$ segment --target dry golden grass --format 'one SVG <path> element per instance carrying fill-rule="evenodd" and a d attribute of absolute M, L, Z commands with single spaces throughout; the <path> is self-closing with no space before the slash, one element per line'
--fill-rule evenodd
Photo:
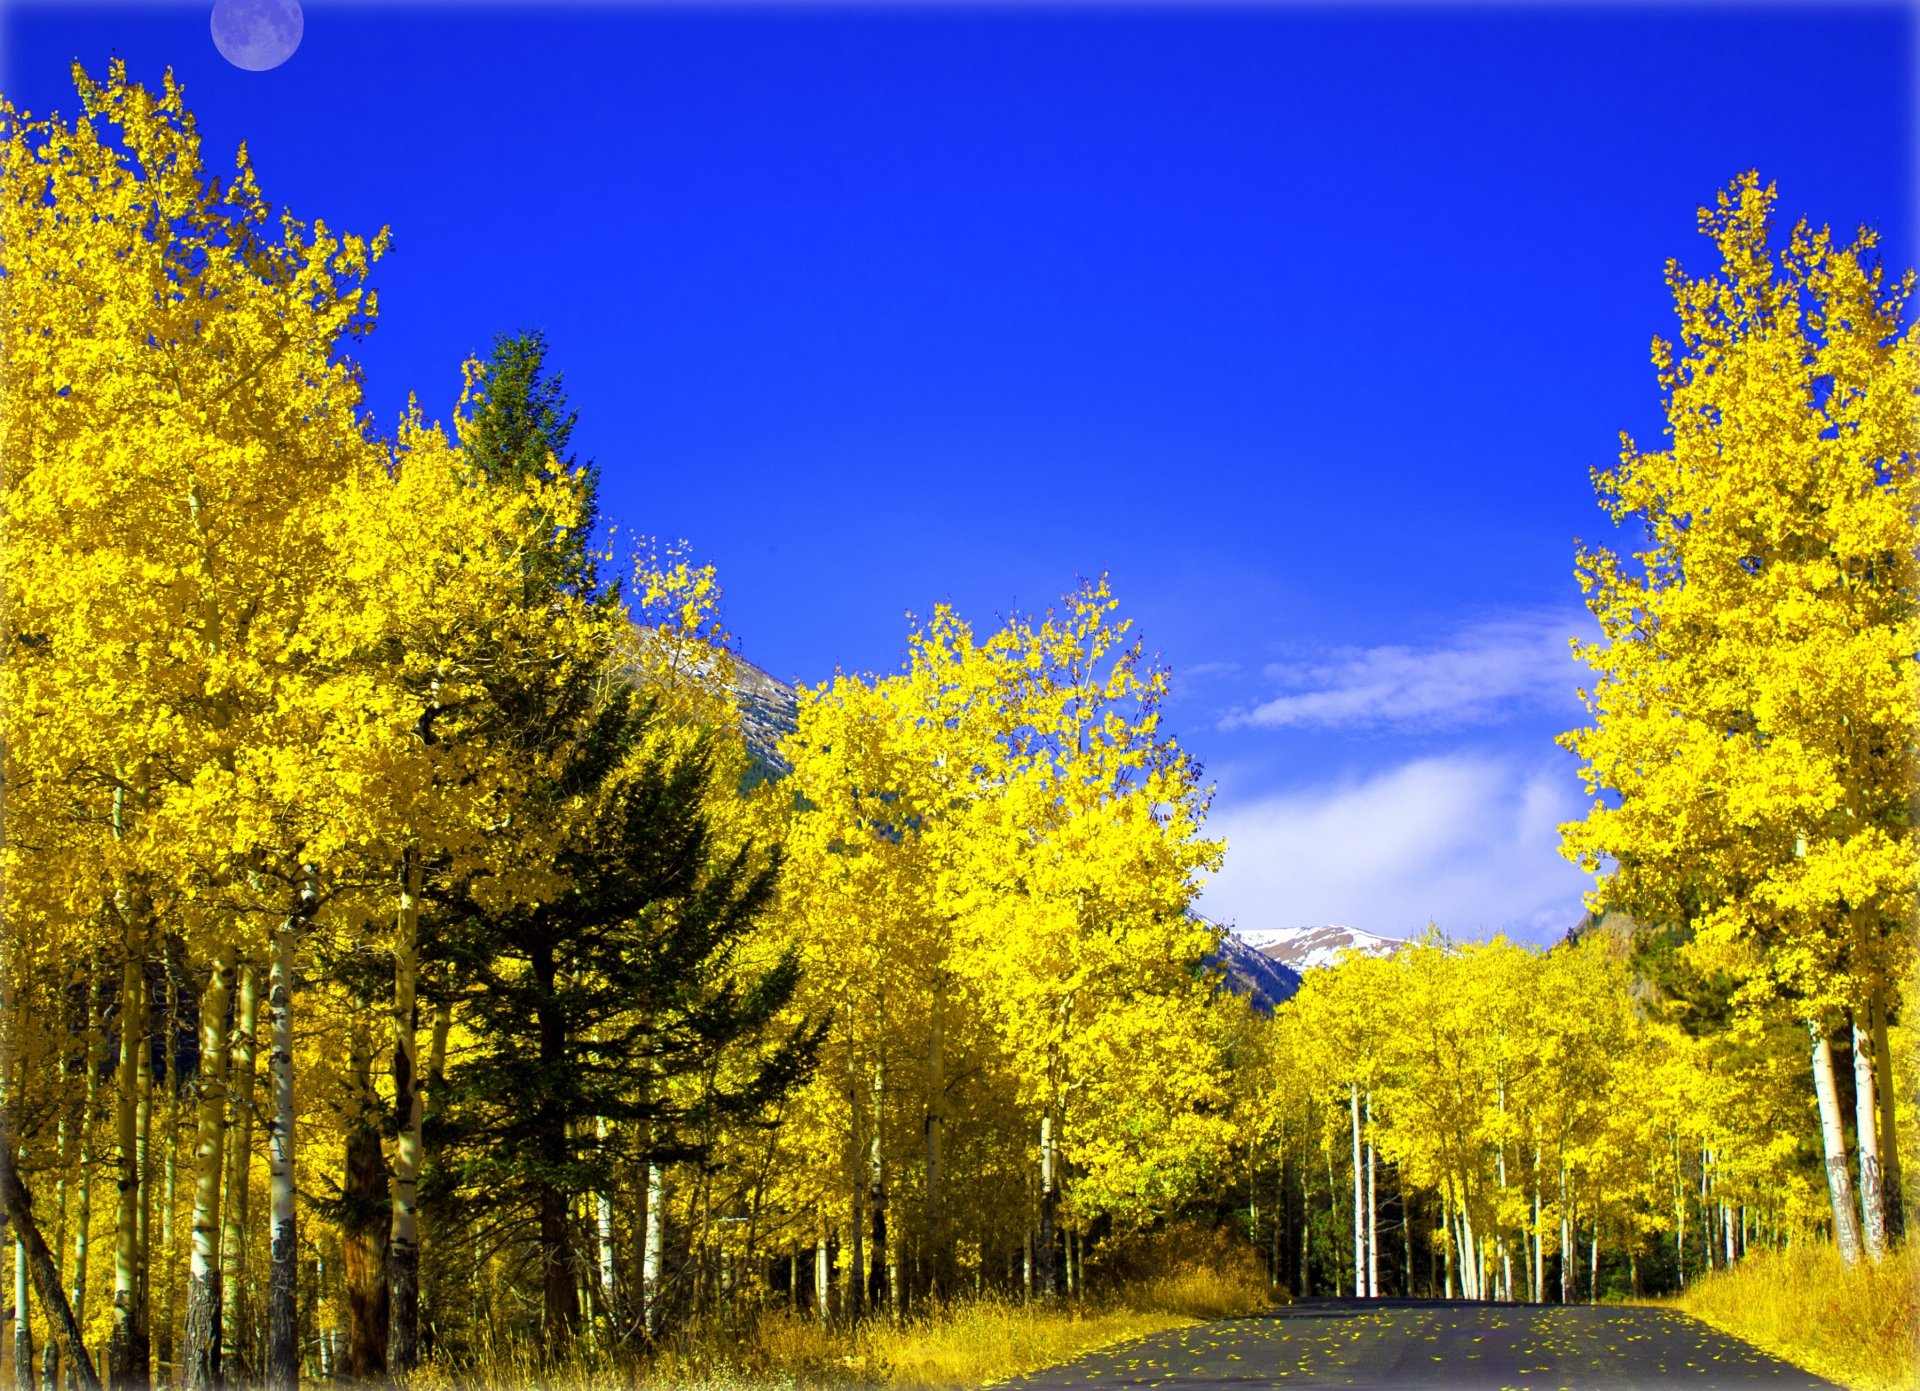
<path fill-rule="evenodd" d="M 1920 1264 L 1910 1243 L 1875 1266 L 1867 1262 L 1848 1270 L 1831 1246 L 1807 1242 L 1784 1252 L 1759 1252 L 1731 1270 L 1704 1277 L 1669 1303 L 1718 1329 L 1745 1340 L 1775 1356 L 1859 1391 L 1908 1391 L 1920 1383 L 1920 1369 L 1916 1365 L 1916 1338 L 1920 1336 L 1920 1301 L 1915 1297 Z"/>
<path fill-rule="evenodd" d="M 1132 1281 L 1104 1298 L 1028 1304 L 993 1297 L 961 1300 L 921 1312 L 896 1324 L 876 1319 L 850 1329 L 784 1310 L 767 1311 L 744 1329 L 707 1331 L 682 1337 L 645 1364 L 625 1364 L 581 1354 L 558 1366 L 543 1362 L 536 1347 L 500 1348 L 473 1367 L 425 1367 L 409 1381 L 413 1391 L 800 1391 L 804 1388 L 949 1388 L 982 1386 L 1132 1339 L 1209 1319 L 1250 1313 L 1273 1303 L 1255 1261 L 1185 1257 L 1158 1275 Z"/>

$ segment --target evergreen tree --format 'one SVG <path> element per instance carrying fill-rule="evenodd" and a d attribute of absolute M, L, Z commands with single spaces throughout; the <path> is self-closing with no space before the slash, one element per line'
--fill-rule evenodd
<path fill-rule="evenodd" d="M 657 704 L 624 687 L 617 690 L 570 754 L 560 789 L 592 806 L 556 859 L 566 887 L 540 904 L 491 911 L 473 896 L 450 902 L 455 970 L 469 985 L 467 1012 L 477 1043 L 449 1074 L 448 1180 L 477 1209 L 517 1209 L 536 1221 L 548 1347 L 564 1344 L 577 1324 L 576 1242 L 570 1219 L 577 1196 L 610 1191 L 619 1163 L 641 1150 L 649 1161 L 701 1159 L 713 1122 L 760 1117 L 805 1075 L 818 1041 L 809 1029 L 780 1030 L 775 1019 L 793 998 L 799 967 L 791 950 L 758 971 L 737 961 L 737 950 L 770 906 L 778 860 L 747 843 L 728 850 L 714 835 L 705 808 L 717 781 L 708 732 L 664 738 Z"/>
<path fill-rule="evenodd" d="M 598 468 L 590 461 L 580 466 L 569 446 L 579 413 L 570 408 L 561 373 L 547 371 L 548 342 L 542 330 L 497 334 L 488 360 L 468 365 L 464 405 L 469 407 L 459 435 L 464 456 L 492 485 L 517 484 L 533 478 L 545 483 L 578 471 L 575 486 L 583 500 L 585 521 L 577 528 L 552 536 L 544 549 L 551 562 L 539 570 L 540 577 L 572 592 L 591 595 L 599 584 L 589 545 L 598 520 Z"/>

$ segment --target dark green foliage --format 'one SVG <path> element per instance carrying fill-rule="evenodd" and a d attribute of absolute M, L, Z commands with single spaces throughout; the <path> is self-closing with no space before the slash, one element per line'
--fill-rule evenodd
<path fill-rule="evenodd" d="M 490 357 L 480 365 L 472 386 L 477 400 L 460 433 L 462 452 L 491 485 L 498 485 L 533 479 L 548 481 L 575 468 L 577 462 L 569 447 L 579 414 L 569 408 L 561 374 L 546 372 L 547 340 L 538 329 L 496 336 Z M 585 521 L 579 529 L 554 536 L 535 578 L 577 594 L 594 594 L 598 581 L 590 546 L 597 519 L 598 470 L 591 461 L 584 467 Z"/>
<path fill-rule="evenodd" d="M 481 1042 L 449 1068 L 448 1109 L 432 1142 L 441 1154 L 435 1199 L 538 1223 L 550 1340 L 573 1323 L 573 1236 L 566 1226 L 573 1196 L 612 1189 L 619 1166 L 633 1159 L 699 1160 L 715 1124 L 756 1122 L 805 1075 L 817 1044 L 814 1030 L 780 1030 L 776 1018 L 793 997 L 799 969 L 791 953 L 757 973 L 736 964 L 737 949 L 770 904 L 778 860 L 751 847 L 724 853 L 716 843 L 703 810 L 715 774 L 706 734 L 642 753 L 659 717 L 654 705 L 623 687 L 608 701 L 573 747 L 558 791 L 596 801 L 602 810 L 556 857 L 567 887 L 539 906 L 492 912 L 464 893 L 445 901 L 443 950 L 468 1002 L 467 1016 Z"/>

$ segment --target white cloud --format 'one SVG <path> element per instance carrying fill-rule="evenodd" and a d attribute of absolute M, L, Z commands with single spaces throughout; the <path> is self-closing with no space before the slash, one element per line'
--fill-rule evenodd
<path fill-rule="evenodd" d="M 1520 614 L 1461 628 L 1447 644 L 1424 647 L 1400 645 L 1335 649 L 1312 661 L 1271 665 L 1266 674 L 1281 687 L 1281 694 L 1223 719 L 1220 727 L 1429 728 L 1493 722 L 1525 709 L 1560 706 L 1574 709 L 1575 691 L 1584 670 L 1571 655 L 1567 641 L 1574 633 L 1585 635 L 1591 625 L 1584 615 L 1555 610 Z"/>
<path fill-rule="evenodd" d="M 1205 890 L 1200 908 L 1207 916 L 1253 929 L 1338 923 L 1392 936 L 1416 935 L 1430 920 L 1460 938 L 1500 933 L 1537 942 L 1556 939 L 1578 920 L 1589 878 L 1559 855 L 1557 824 L 1581 816 L 1584 806 L 1570 770 L 1551 771 L 1485 755 L 1426 757 L 1356 781 L 1267 795 L 1235 804 L 1223 791 L 1209 820 L 1209 832 L 1228 839 L 1225 866 Z"/>

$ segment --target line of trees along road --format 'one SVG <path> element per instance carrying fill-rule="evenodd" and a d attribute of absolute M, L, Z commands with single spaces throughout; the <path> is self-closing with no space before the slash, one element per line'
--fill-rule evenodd
<path fill-rule="evenodd" d="M 1204 829 L 1210 790 L 1162 723 L 1168 687 L 1101 579 L 987 632 L 942 606 L 913 626 L 901 670 L 803 690 L 779 778 L 760 778 L 744 738 L 715 574 L 674 550 L 642 552 L 615 583 L 599 535 L 596 472 L 568 453 L 574 418 L 538 334 L 505 335 L 468 374 L 449 430 L 411 410 L 385 435 L 367 417 L 348 349 L 375 321 L 370 277 L 385 245 L 272 211 L 246 163 L 214 180 L 178 87 L 145 90 L 114 66 L 71 123 L 1 109 L 5 495 L 0 1206 L 15 1238 L 9 1358 L 18 1385 L 147 1385 L 401 1376 L 427 1359 L 456 1368 L 529 1343 L 553 1357 L 642 1355 L 685 1329 L 781 1304 L 826 1320 L 884 1317 L 977 1291 L 1044 1299 L 1081 1293 L 1119 1237 L 1179 1212 L 1238 1214 L 1292 1289 L 1575 1298 L 1607 1281 L 1654 1286 L 1824 1228 L 1868 1258 L 1897 1238 L 1913 1126 L 1893 1101 L 1912 1059 L 1895 986 L 1912 958 L 1913 348 L 1897 293 L 1811 232 L 1762 269 L 1769 195 L 1745 180 L 1710 225 L 1727 256 L 1721 280 L 1676 282 L 1687 346 L 1661 360 L 1677 422 L 1673 456 L 1629 455 L 1601 491 L 1655 540 L 1642 562 L 1582 558 L 1602 625 L 1591 728 L 1572 737 L 1600 796 L 1567 844 L 1601 869 L 1612 925 L 1550 952 L 1428 939 L 1386 961 L 1349 959 L 1267 1017 L 1223 989 L 1193 896 L 1225 851 Z M 1794 318 L 1783 284 L 1824 307 Z"/>

